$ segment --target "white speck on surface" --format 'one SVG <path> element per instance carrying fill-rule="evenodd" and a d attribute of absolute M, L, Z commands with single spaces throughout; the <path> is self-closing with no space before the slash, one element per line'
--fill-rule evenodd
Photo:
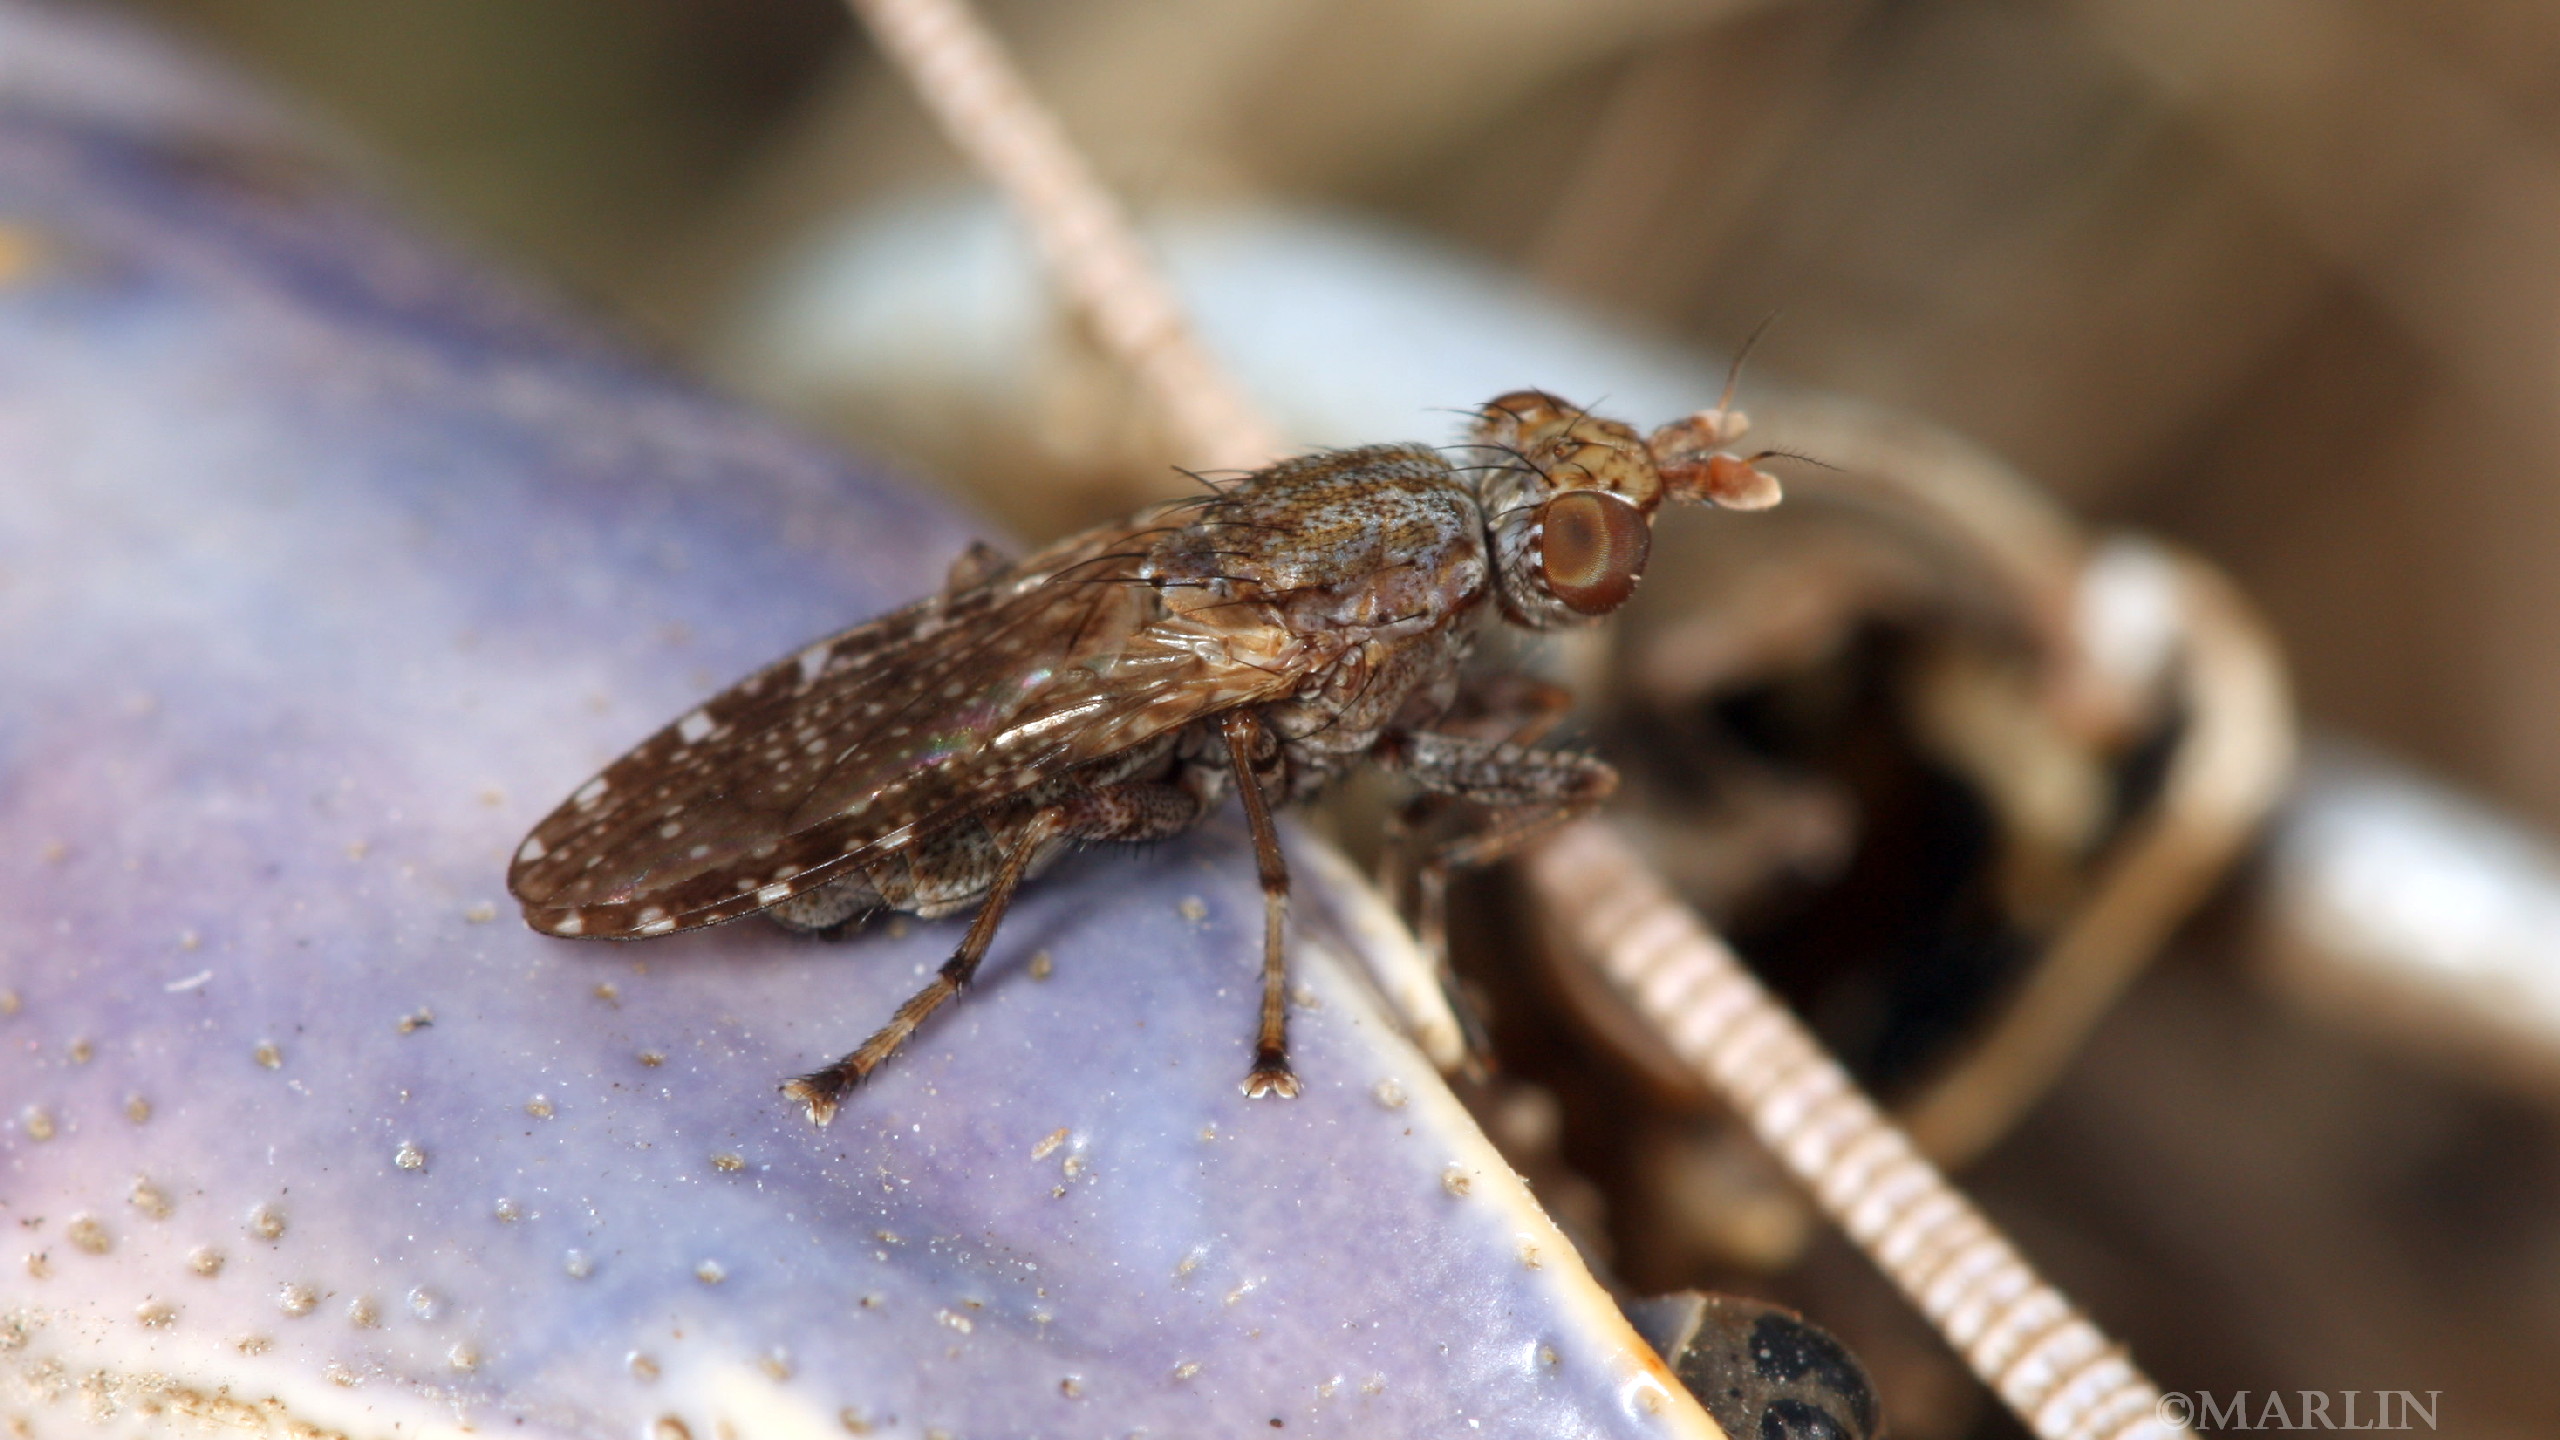
<path fill-rule="evenodd" d="M 591 1277 L 596 1268 L 594 1260 L 581 1249 L 570 1249 L 563 1255 L 562 1266 L 564 1273 L 573 1279 L 582 1280 Z"/>
<path fill-rule="evenodd" d="M 164 992 L 174 994 L 187 992 L 200 988 L 210 982 L 214 977 L 214 971 L 208 968 L 181 979 L 169 982 L 163 986 Z"/>

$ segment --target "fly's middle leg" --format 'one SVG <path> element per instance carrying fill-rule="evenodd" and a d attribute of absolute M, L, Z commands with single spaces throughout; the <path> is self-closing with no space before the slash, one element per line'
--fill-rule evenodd
<path fill-rule="evenodd" d="M 1254 1062 L 1242 1089 L 1249 1098 L 1270 1095 L 1286 1098 L 1299 1094 L 1300 1085 L 1288 1062 L 1286 1042 L 1286 974 L 1285 941 L 1290 882 L 1269 803 L 1258 775 L 1257 760 L 1271 747 L 1266 730 L 1250 711 L 1238 709 L 1221 716 L 1220 730 L 1253 838 L 1265 903 L 1263 986 Z"/>

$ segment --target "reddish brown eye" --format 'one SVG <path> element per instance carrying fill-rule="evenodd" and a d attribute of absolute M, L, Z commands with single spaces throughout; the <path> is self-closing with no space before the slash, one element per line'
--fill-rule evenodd
<path fill-rule="evenodd" d="M 1542 576 L 1550 592 L 1568 608 L 1585 615 L 1602 615 L 1614 610 L 1632 595 L 1649 555 L 1650 527 L 1641 510 L 1612 492 L 1575 489 L 1556 496 L 1544 503 L 1540 514 Z"/>

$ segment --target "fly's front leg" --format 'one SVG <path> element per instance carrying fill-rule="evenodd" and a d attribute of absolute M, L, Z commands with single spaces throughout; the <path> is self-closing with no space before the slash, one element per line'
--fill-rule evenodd
<path fill-rule="evenodd" d="M 1470 693 L 1472 714 L 1460 716 L 1453 730 L 1430 734 L 1434 742 L 1465 741 L 1478 737 L 1525 750 L 1554 729 L 1571 709 L 1572 695 L 1565 687 L 1520 676 L 1496 675 Z M 1418 937 L 1445 975 L 1445 945 L 1435 938 L 1441 928 L 1436 902 L 1426 902 L 1417 873 L 1417 862 L 1426 852 L 1419 837 L 1463 795 L 1425 783 L 1423 789 L 1392 811 L 1386 824 L 1376 880 L 1382 893 L 1401 906 L 1410 892 L 1417 906 L 1413 916 Z M 1392 767 L 1394 758 L 1382 752 L 1381 758 Z"/>
<path fill-rule="evenodd" d="M 927 985 L 901 1005 L 890 1020 L 855 1050 L 826 1068 L 786 1082 L 782 1092 L 805 1105 L 811 1121 L 823 1126 L 831 1121 L 844 1095 L 884 1063 L 934 1011 L 959 994 L 969 984 L 993 939 L 1022 877 L 1046 845 L 1057 839 L 1141 841 L 1167 837 L 1195 823 L 1203 809 L 1197 796 L 1182 786 L 1141 782 L 1101 786 L 1075 793 L 1034 812 L 1011 837 L 963 942 Z"/>
<path fill-rule="evenodd" d="M 1411 777 L 1425 792 L 1421 799 L 1444 798 L 1466 801 L 1490 812 L 1480 825 L 1428 848 L 1414 868 L 1417 935 L 1436 964 L 1446 973 L 1446 893 L 1449 876 L 1457 870 L 1490 864 L 1565 821 L 1589 812 L 1614 792 L 1618 780 L 1614 769 L 1596 758 L 1567 752 L 1530 749 L 1516 743 L 1421 732 L 1391 736 L 1381 742 L 1375 755 L 1382 765 Z"/>
<path fill-rule="evenodd" d="M 1275 1095 L 1285 1098 L 1298 1095 L 1300 1086 L 1288 1063 L 1286 1048 L 1285 941 L 1289 888 L 1285 859 L 1255 764 L 1270 744 L 1260 721 L 1249 711 L 1238 709 L 1221 716 L 1220 729 L 1253 838 L 1265 903 L 1263 989 L 1254 1065 L 1242 1088 L 1248 1097 Z"/>

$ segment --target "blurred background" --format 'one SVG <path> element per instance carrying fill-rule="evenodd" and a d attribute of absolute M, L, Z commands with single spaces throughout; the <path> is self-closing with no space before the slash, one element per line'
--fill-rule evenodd
<path fill-rule="evenodd" d="M 2205 557 L 2251 599 L 2275 638 L 2318 759 L 2275 845 L 2241 868 L 1963 1177 L 1988 1208 L 2175 1391 L 2439 1390 L 2445 1430 L 2474 1436 L 2560 1434 L 2560 1042 L 2481 1018 L 2545 1005 L 2560 964 L 2560 883 L 2539 838 L 2560 812 L 2560 7 L 2494 0 L 1546 0 L 1049 0 L 986 7 L 1076 138 L 1149 225 L 1219 349 L 1302 444 L 1448 435 L 1447 408 L 1542 384 L 1650 424 L 1712 399 L 1733 348 L 1771 316 L 1743 388 L 1878 406 L 1979 446 L 1973 466 L 2104 533 L 2139 529 Z M 388 191 L 497 263 L 554 285 L 675 364 L 947 483 L 1020 541 L 1039 541 L 1171 490 L 1175 452 L 1076 330 L 1050 312 L 1004 217 L 832 0 L 465 0 L 402 7 L 317 0 L 129 0 L 125 5 L 222 51 L 347 135 Z M 1904 1436 L 2014 1433 L 1922 1328 L 1677 1096 L 1602 1105 L 1586 1039 L 1526 1036 L 1489 1121 L 1631 1290 L 1718 1283 L 1799 1304 L 1864 1352 Z M 2310 839 L 2354 792 L 2404 803 L 2353 822 L 2403 850 L 2366 863 L 2365 889 L 2439 866 L 2399 936 L 2308 939 L 2300 896 L 2337 880 Z M 2432 979 L 2340 983 L 2321 953 L 2425 946 L 2452 932 L 2506 965 L 2466 1002 L 2431 1006 Z M 1803 722 L 1807 684 L 1716 685 L 1719 721 L 1747 739 Z M 1787 864 L 1834 879 L 1860 871 L 1799 786 Z M 1848 433 L 1774 404 L 1769 439 L 1837 461 Z M 1923 641 L 1972 612 L 1908 581 L 1894 623 Z M 1871 584 L 1826 609 L 1832 638 L 1878 631 Z M 1844 639 L 1788 673 L 1840 681 L 1873 658 Z M 1494 970 L 1496 1031 L 1517 1030 L 1537 991 Z M 2141 768 L 2139 735 L 2099 756 L 2110 784 Z M 2020 843 L 1996 794 L 1969 823 Z M 2085 860 L 2115 833 L 2095 821 L 2062 851 Z M 1588 1116 L 1644 1114 L 1597 1141 Z"/>

